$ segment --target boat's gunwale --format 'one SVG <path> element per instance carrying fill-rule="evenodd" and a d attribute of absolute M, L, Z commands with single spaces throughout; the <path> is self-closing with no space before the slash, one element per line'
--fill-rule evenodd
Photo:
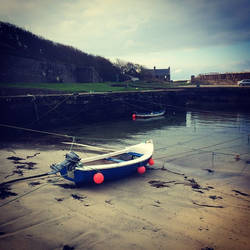
<path fill-rule="evenodd" d="M 137 113 L 135 114 L 137 118 L 138 117 L 153 117 L 160 116 L 165 114 L 165 110 L 159 112 L 145 113 Z"/>
<path fill-rule="evenodd" d="M 143 151 L 148 151 L 139 157 L 131 160 L 126 161 L 118 162 L 107 164 L 93 165 L 85 165 L 82 167 L 76 167 L 75 171 L 76 170 L 82 171 L 86 171 L 108 169 L 123 167 L 129 166 L 130 165 L 134 165 L 147 160 L 151 158 L 153 153 L 154 148 L 152 140 L 149 140 L 149 141 L 128 147 L 123 150 L 105 154 L 102 155 L 102 158 L 98 159 L 99 160 L 105 159 L 110 157 L 111 155 L 113 156 L 120 155 L 122 151 L 122 153 L 126 153 L 131 152 L 132 149 L 141 148 L 143 147 Z M 89 162 L 93 161 L 98 157 L 89 157 L 91 158 L 86 158 L 83 162 L 86 164 Z M 145 150 L 145 145 L 149 149 Z"/>

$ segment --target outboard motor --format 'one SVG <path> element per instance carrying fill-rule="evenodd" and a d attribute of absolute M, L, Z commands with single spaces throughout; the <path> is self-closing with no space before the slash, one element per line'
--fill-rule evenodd
<path fill-rule="evenodd" d="M 58 173 L 59 172 L 65 168 L 68 171 L 73 171 L 77 166 L 81 166 L 80 160 L 82 159 L 74 152 L 70 152 L 66 154 L 65 159 L 63 162 L 57 164 L 53 164 L 49 167 L 54 171 L 49 172 L 52 174 Z"/>

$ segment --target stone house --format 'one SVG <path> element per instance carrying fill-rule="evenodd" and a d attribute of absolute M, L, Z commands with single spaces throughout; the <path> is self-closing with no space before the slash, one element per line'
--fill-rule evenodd
<path fill-rule="evenodd" d="M 156 69 L 156 67 L 152 68 L 154 69 L 150 69 L 146 71 L 151 74 L 153 78 L 165 81 L 170 81 L 171 77 L 170 76 L 170 67 L 169 67 L 166 69 Z"/>

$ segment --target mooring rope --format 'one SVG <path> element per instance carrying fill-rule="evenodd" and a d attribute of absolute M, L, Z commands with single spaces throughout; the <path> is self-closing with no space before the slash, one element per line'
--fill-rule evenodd
<path fill-rule="evenodd" d="M 238 137 L 233 139 L 232 139 L 218 143 L 211 145 L 203 147 L 202 147 L 196 149 L 192 149 L 181 153 L 171 154 L 173 155 L 168 155 L 167 157 L 171 157 L 175 157 L 174 159 L 172 159 L 168 160 L 168 162 L 188 156 L 196 155 L 202 153 L 213 153 L 211 152 L 217 153 L 217 152 L 213 150 L 214 151 L 210 151 L 202 150 L 211 147 L 212 147 L 224 144 L 230 142 L 238 140 L 242 138 L 243 137 Z M 160 157 L 154 158 L 157 160 L 167 158 L 165 157 L 167 156 L 163 156 L 164 157 Z M 231 155 L 236 155 L 234 154 L 230 154 L 218 152 L 218 154 Z M 185 155 L 179 156 L 180 154 L 184 154 Z M 188 153 L 192 153 L 192 154 L 186 154 Z M 250 154 L 248 153 L 243 153 L 246 154 Z M 169 146 L 165 147 L 168 148 Z M 174 156 L 178 156 L 180 157 L 177 157 Z M 195 153 L 194 153 L 192 152 L 197 152 Z M 200 151 L 198 152 L 195 151 Z M 162 147 L 161 149 L 163 149 Z"/>
<path fill-rule="evenodd" d="M 62 137 L 72 138 L 75 136 L 65 135 L 67 134 L 62 134 L 50 132 L 38 130 L 27 128 L 20 127 L 11 125 L 4 124 L 0 124 L 0 126 L 10 128 L 22 130 L 26 131 L 39 133 L 44 134 L 57 136 Z"/>
<path fill-rule="evenodd" d="M 197 149 L 194 150 L 201 150 L 207 148 L 212 147 L 223 144 L 234 141 L 238 140 L 242 138 L 242 137 L 243 136 L 239 137 L 225 141 L 218 143 L 202 147 L 201 147 Z M 193 139 L 186 141 L 182 143 L 178 143 L 166 146 L 167 147 L 163 147 L 156 149 L 159 150 L 166 149 L 170 147 L 177 146 L 181 146 L 188 142 L 192 141 Z M 199 137 L 199 139 L 204 137 L 201 137 L 203 136 Z M 193 151 L 192 149 L 191 151 Z M 188 152 L 190 152 L 189 150 Z"/>
<path fill-rule="evenodd" d="M 23 197 L 43 187 L 44 187 L 44 186 L 49 184 L 50 183 L 46 183 L 42 185 L 37 188 L 25 193 L 24 194 L 17 197 L 2 204 L 0 204 L 0 207 L 2 207 L 10 203 Z"/>
<path fill-rule="evenodd" d="M 72 151 L 73 146 L 75 142 L 75 137 L 73 137 L 72 140 L 71 147 L 70 145 L 70 150 L 68 151 Z"/>
<path fill-rule="evenodd" d="M 25 177 L 19 178 L 8 181 L 1 183 L 0 182 L 0 187 L 6 185 L 8 185 L 12 183 L 24 180 L 32 179 L 41 177 L 46 176 L 51 174 L 49 173 L 45 173 L 43 174 L 36 175 Z"/>
<path fill-rule="evenodd" d="M 39 121 L 45 117 L 50 113 L 55 110 L 63 103 L 72 96 L 70 95 L 66 97 L 62 100 L 62 101 L 56 104 L 53 108 L 49 110 L 45 113 L 39 117 L 37 118 L 40 118 L 34 121 L 30 124 L 28 125 L 33 125 L 34 123 Z"/>
<path fill-rule="evenodd" d="M 48 183 L 45 183 L 42 185 L 38 187 L 37 188 L 27 192 L 17 197 L 2 204 L 0 204 L 0 207 L 2 207 L 10 203 L 23 197 L 38 190 L 39 189 L 52 183 L 50 182 L 46 182 Z M 50 176 L 53 177 L 58 177 L 58 179 L 53 182 L 58 182 L 60 179 L 64 177 L 64 174 L 63 176 L 59 176 L 55 175 L 57 176 Z M 0 188 L 2 185 L 4 184 L 0 184 Z M 22 177 L 20 180 L 23 179 Z"/>

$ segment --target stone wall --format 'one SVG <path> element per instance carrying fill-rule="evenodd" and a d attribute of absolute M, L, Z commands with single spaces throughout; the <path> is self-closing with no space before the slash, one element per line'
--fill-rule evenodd
<path fill-rule="evenodd" d="M 37 60 L 33 58 L 22 57 L 11 55 L 6 55 L 1 55 L 0 70 L 0 82 L 30 82 L 34 83 L 65 82 L 95 82 L 102 81 L 98 74 L 93 67 L 83 67 L 79 68 L 72 64 L 66 64 L 44 60 Z"/>
<path fill-rule="evenodd" d="M 204 83 L 212 83 L 216 84 L 220 83 L 231 84 L 236 84 L 238 80 L 239 81 L 243 79 L 250 79 L 250 72 L 241 72 L 237 73 L 223 73 L 205 74 L 201 74 L 195 77 L 196 76 L 191 76 L 191 82 L 193 83 L 197 82 Z"/>
<path fill-rule="evenodd" d="M 79 82 L 102 82 L 102 80 L 98 73 L 94 68 L 95 67 L 88 67 L 82 68 L 84 67 L 77 67 L 75 71 L 76 77 L 76 81 Z"/>
<path fill-rule="evenodd" d="M 185 111 L 187 107 L 195 108 L 203 110 L 212 109 L 216 110 L 221 109 L 244 109 L 248 110 L 250 103 L 250 88 L 181 88 L 165 91 L 152 91 L 123 93 L 87 94 L 88 93 L 74 94 L 42 95 L 10 96 L 0 96 L 0 106 L 1 110 L 0 123 L 29 127 L 38 126 L 65 126 L 65 124 L 82 123 L 126 118 L 131 119 L 132 112 L 143 112 L 157 110 L 164 108 L 167 110 Z"/>

